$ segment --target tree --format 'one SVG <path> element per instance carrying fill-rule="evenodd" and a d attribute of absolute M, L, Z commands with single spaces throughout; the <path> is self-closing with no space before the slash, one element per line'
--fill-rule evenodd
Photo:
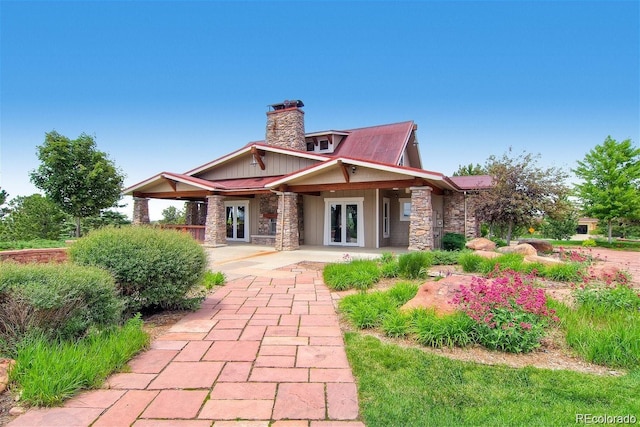
<path fill-rule="evenodd" d="M 598 145 L 588 152 L 582 161 L 578 161 L 578 167 L 573 170 L 574 174 L 583 181 L 575 186 L 576 195 L 582 200 L 584 214 L 606 222 L 608 230 L 608 242 L 612 241 L 612 228 L 615 220 L 633 219 L 640 219 L 640 148 L 634 148 L 630 139 L 619 142 L 608 136 L 602 144 Z"/>
<path fill-rule="evenodd" d="M 114 206 L 120 198 L 124 177 L 122 173 L 108 157 L 106 153 L 98 150 L 94 138 L 83 133 L 75 141 L 53 131 L 46 134 L 44 144 L 37 147 L 38 157 L 41 163 L 37 170 L 31 172 L 31 181 L 40 189 L 65 212 L 74 217 L 76 221 L 76 237 L 80 237 L 81 218 L 98 215 L 101 210 Z"/>
<path fill-rule="evenodd" d="M 114 210 L 103 210 L 96 216 L 87 217 L 82 219 L 82 227 L 86 230 L 92 230 L 101 228 L 107 226 L 114 226 L 118 227 L 124 225 L 128 225 L 132 223 L 125 214 Z"/>
<path fill-rule="evenodd" d="M 492 176 L 493 185 L 490 189 L 483 191 L 482 196 L 477 198 L 477 206 L 476 211 L 480 219 L 488 222 L 493 225 L 507 227 L 506 242 L 510 243 L 514 227 L 528 225 L 536 218 L 542 217 L 545 213 L 552 212 L 556 209 L 556 202 L 563 199 L 568 193 L 568 189 L 563 182 L 567 176 L 562 170 L 554 167 L 544 169 L 536 165 L 539 157 L 525 152 L 514 157 L 510 148 L 500 159 L 492 155 L 487 161 L 486 166 L 487 173 Z"/>
<path fill-rule="evenodd" d="M 453 176 L 465 176 L 484 175 L 488 174 L 487 170 L 479 164 L 474 165 L 471 163 L 467 165 L 459 165 L 458 170 L 453 173 Z"/>
<path fill-rule="evenodd" d="M 169 206 L 162 211 L 163 218 L 159 221 L 162 224 L 185 224 L 186 222 L 185 211 L 178 209 L 174 206 Z"/>
<path fill-rule="evenodd" d="M 10 203 L 10 211 L 6 219 L 7 234 L 13 240 L 30 240 L 37 239 L 60 240 L 66 216 L 64 212 L 53 202 L 37 193 L 29 196 L 22 196 L 14 198 Z"/>

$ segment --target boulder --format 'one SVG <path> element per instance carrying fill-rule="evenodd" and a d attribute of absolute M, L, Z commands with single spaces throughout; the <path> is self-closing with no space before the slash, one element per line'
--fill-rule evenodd
<path fill-rule="evenodd" d="M 15 363 L 15 361 L 10 359 L 0 359 L 0 395 L 4 392 L 8 384 L 8 373 L 11 368 Z"/>
<path fill-rule="evenodd" d="M 427 281 L 420 287 L 415 297 L 402 306 L 400 310 L 408 310 L 416 308 L 433 308 L 439 314 L 449 314 L 454 312 L 456 308 L 451 302 L 455 293 L 461 285 L 470 286 L 473 276 L 463 275 L 456 275 L 454 274 L 437 281 Z"/>
<path fill-rule="evenodd" d="M 534 247 L 530 245 L 525 243 L 526 244 L 520 244 L 513 246 L 508 246 L 502 247 L 497 249 L 497 251 L 503 254 L 512 253 L 523 254 L 521 255 L 528 256 L 537 255 L 537 251 Z"/>
<path fill-rule="evenodd" d="M 478 250 L 473 253 L 475 254 L 485 258 L 490 258 L 488 259 L 499 257 L 501 254 L 497 252 L 493 251 Z"/>
<path fill-rule="evenodd" d="M 467 242 L 465 246 L 470 249 L 475 250 L 494 251 L 497 245 L 492 241 L 488 239 L 484 238 L 475 238 Z"/>
<path fill-rule="evenodd" d="M 525 256 L 524 260 L 525 262 L 534 263 L 540 263 L 544 265 L 555 265 L 560 264 L 563 262 L 562 261 L 556 258 L 547 257 L 536 255 L 528 255 L 530 256 Z"/>
<path fill-rule="evenodd" d="M 529 244 L 535 248 L 538 252 L 543 253 L 549 253 L 553 252 L 553 245 L 549 241 L 538 239 L 521 239 L 517 244 Z"/>

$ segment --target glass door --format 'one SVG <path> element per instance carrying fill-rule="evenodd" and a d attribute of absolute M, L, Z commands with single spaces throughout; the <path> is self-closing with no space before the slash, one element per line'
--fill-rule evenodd
<path fill-rule="evenodd" d="M 363 239 L 361 235 L 363 228 L 361 222 L 362 203 L 358 200 L 349 200 L 334 199 L 325 201 L 327 207 L 326 214 L 328 217 L 328 236 L 325 236 L 325 244 L 333 245 L 356 246 L 363 246 Z"/>
<path fill-rule="evenodd" d="M 227 240 L 236 241 L 249 241 L 248 227 L 248 202 L 225 202 L 226 234 Z"/>

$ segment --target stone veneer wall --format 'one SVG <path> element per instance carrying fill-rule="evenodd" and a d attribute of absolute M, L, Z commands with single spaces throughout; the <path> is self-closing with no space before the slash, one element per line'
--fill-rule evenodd
<path fill-rule="evenodd" d="M 444 233 L 454 233 L 465 234 L 465 197 L 466 199 L 466 238 L 474 238 L 480 236 L 479 229 L 480 224 L 475 213 L 475 202 L 478 196 L 477 194 L 457 192 L 447 191 L 444 197 Z"/>
<path fill-rule="evenodd" d="M 208 246 L 219 246 L 226 245 L 226 228 L 225 215 L 224 196 L 218 195 L 213 195 L 211 196 L 207 196 L 207 212 L 204 244 Z"/>
<path fill-rule="evenodd" d="M 298 195 L 290 192 L 285 192 L 279 194 L 278 201 L 278 217 L 275 241 L 275 249 L 281 251 L 295 250 L 299 248 L 298 213 Z"/>
<path fill-rule="evenodd" d="M 266 144 L 279 147 L 303 151 L 306 151 L 304 117 L 304 112 L 296 107 L 272 111 L 267 112 L 267 119 L 265 140 Z"/>
<path fill-rule="evenodd" d="M 206 211 L 207 207 L 206 203 L 200 202 L 195 202 L 191 201 L 185 203 L 185 221 L 186 225 L 205 225 L 206 221 Z"/>
<path fill-rule="evenodd" d="M 270 220 L 275 218 L 277 216 L 278 206 L 278 195 L 271 193 L 273 194 L 261 194 L 256 196 L 259 202 L 258 234 L 263 236 L 270 235 Z"/>
<path fill-rule="evenodd" d="M 411 209 L 409 231 L 409 250 L 429 250 L 433 249 L 433 215 L 431 195 L 432 188 L 427 186 L 422 187 L 411 187 Z"/>
<path fill-rule="evenodd" d="M 135 225 L 146 224 L 150 223 L 148 203 L 150 199 L 134 197 L 133 216 L 133 224 Z"/>

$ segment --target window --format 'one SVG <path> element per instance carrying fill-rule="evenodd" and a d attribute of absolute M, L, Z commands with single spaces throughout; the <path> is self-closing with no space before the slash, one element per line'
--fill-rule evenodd
<path fill-rule="evenodd" d="M 409 198 L 401 198 L 397 200 L 399 200 L 400 208 L 400 221 L 408 221 L 410 220 L 411 210 L 411 199 Z"/>
<path fill-rule="evenodd" d="M 324 243 L 326 245 L 357 246 L 364 247 L 364 225 L 363 196 L 356 198 L 325 198 L 325 220 Z"/>
<path fill-rule="evenodd" d="M 314 143 L 312 142 L 306 142 L 306 151 L 314 151 L 315 149 Z"/>
<path fill-rule="evenodd" d="M 325 151 L 329 149 L 329 141 L 327 140 L 320 140 L 319 143 L 319 150 L 321 151 Z"/>
<path fill-rule="evenodd" d="M 390 220 L 389 216 L 390 210 L 389 211 L 390 205 L 390 199 L 388 198 L 383 198 L 383 209 L 382 220 L 383 234 L 383 238 L 388 238 L 390 235 Z"/>

